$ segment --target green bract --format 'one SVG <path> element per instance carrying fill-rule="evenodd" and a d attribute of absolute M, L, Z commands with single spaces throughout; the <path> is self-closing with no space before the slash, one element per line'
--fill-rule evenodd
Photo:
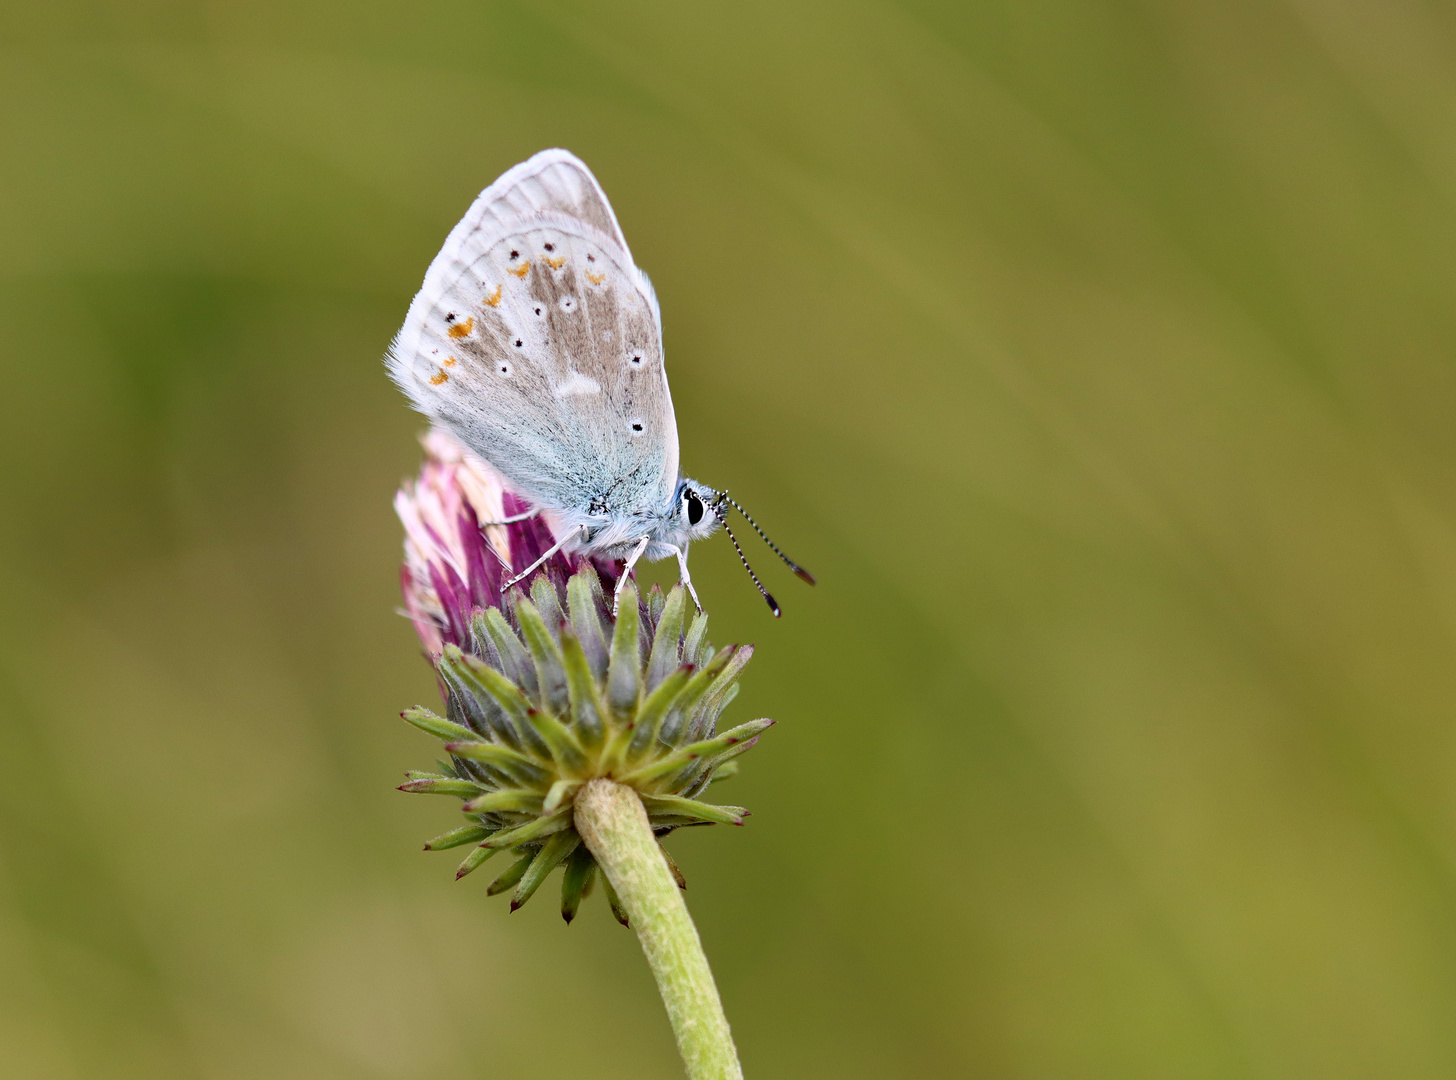
<path fill-rule="evenodd" d="M 530 599 L 513 589 L 502 608 L 477 609 L 470 618 L 470 651 L 446 644 L 435 666 L 447 699 L 445 717 L 419 707 L 402 713 L 407 721 L 444 741 L 449 757 L 435 773 L 412 773 L 400 790 L 461 797 L 467 823 L 427 842 L 427 851 L 475 844 L 456 872 L 461 878 L 504 849 L 517 858 L 486 890 L 492 895 L 514 887 L 513 911 L 527 901 L 563 861 L 562 915 L 569 923 L 596 876 L 596 865 L 573 825 L 573 799 L 585 781 L 605 776 L 638 791 L 658 838 L 679 827 L 717 823 L 741 824 L 748 810 L 698 801 L 709 784 L 736 771 L 736 761 L 774 721 L 759 719 L 718 734 L 718 716 L 738 692 L 737 678 L 752 655 L 752 646 L 731 646 L 715 652 L 705 637 L 707 615 L 687 617 L 688 603 L 681 585 L 665 596 L 656 587 L 642 605 L 632 582 L 625 586 L 615 622 L 596 572 L 588 565 L 567 581 L 564 599 L 545 573 L 534 579 Z M 620 921 L 626 922 L 607 884 L 608 898 Z"/>

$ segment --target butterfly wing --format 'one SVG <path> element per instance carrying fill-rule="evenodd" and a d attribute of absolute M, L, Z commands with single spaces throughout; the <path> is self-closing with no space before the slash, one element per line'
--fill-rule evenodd
<path fill-rule="evenodd" d="M 657 513 L 671 501 L 678 477 L 678 440 L 663 360 L 659 309 L 649 281 L 635 266 L 607 198 L 585 164 L 564 150 L 547 150 L 512 168 L 480 195 L 433 261 L 387 358 L 390 374 L 418 410 L 440 423 L 500 471 L 515 491 L 546 509 L 615 515 Z"/>

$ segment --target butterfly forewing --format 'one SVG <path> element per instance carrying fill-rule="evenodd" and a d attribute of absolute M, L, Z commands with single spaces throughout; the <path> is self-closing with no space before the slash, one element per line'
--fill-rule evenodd
<path fill-rule="evenodd" d="M 482 194 L 436 256 L 390 355 L 391 374 L 419 409 L 446 426 L 503 474 L 513 489 L 546 509 L 617 514 L 658 512 L 670 501 L 677 479 L 677 434 L 662 358 L 660 319 L 649 283 L 635 267 L 607 200 L 586 167 L 565 151 L 546 151 L 506 174 Z"/>

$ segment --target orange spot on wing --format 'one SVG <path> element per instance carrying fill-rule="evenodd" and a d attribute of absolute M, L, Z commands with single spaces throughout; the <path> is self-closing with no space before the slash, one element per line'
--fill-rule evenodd
<path fill-rule="evenodd" d="M 560 269 L 565 263 L 565 257 L 558 257 L 554 259 L 545 256 L 544 261 L 553 269 Z"/>
<path fill-rule="evenodd" d="M 502 285 L 497 285 L 494 291 L 491 295 L 484 298 L 484 304 L 491 307 L 497 306 L 501 300 L 502 292 Z"/>
<path fill-rule="evenodd" d="M 429 379 L 430 384 L 438 386 L 448 381 L 449 375 L 442 369 Z"/>
<path fill-rule="evenodd" d="M 443 362 L 443 366 L 447 367 L 450 366 L 454 366 L 457 362 L 457 358 L 450 356 Z"/>
<path fill-rule="evenodd" d="M 586 276 L 593 285 L 600 285 L 605 279 L 605 274 L 594 274 L 588 270 Z"/>
<path fill-rule="evenodd" d="M 448 333 L 449 337 L 458 339 L 467 336 L 473 330 L 473 317 L 468 317 L 463 321 L 450 326 Z"/>
<path fill-rule="evenodd" d="M 524 278 L 530 269 L 530 262 L 525 260 L 519 268 L 508 269 L 508 272 L 520 278 Z"/>

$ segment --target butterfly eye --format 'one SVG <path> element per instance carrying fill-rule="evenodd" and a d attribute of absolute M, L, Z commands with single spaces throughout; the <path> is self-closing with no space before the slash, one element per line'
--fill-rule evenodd
<path fill-rule="evenodd" d="M 684 496 L 686 516 L 690 526 L 695 526 L 701 521 L 704 515 L 704 506 L 701 500 L 695 492 L 688 490 Z"/>

